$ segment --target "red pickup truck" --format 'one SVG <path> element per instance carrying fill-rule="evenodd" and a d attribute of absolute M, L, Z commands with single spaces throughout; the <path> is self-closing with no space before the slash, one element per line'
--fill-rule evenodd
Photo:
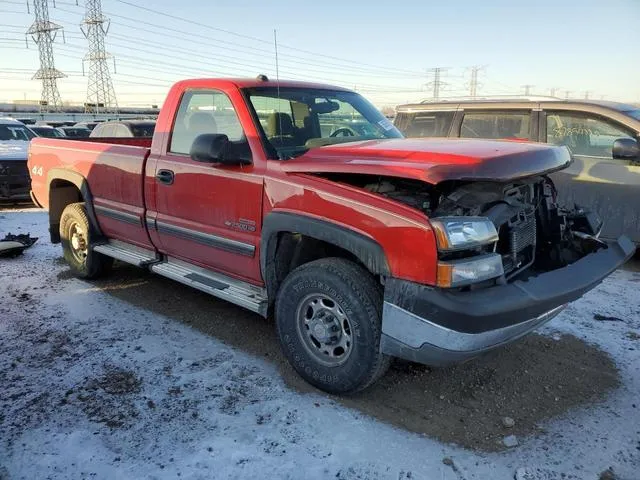
<path fill-rule="evenodd" d="M 91 279 L 108 271 L 114 259 L 135 264 L 266 316 L 273 314 L 283 351 L 295 369 L 310 383 L 331 393 L 351 392 L 366 388 L 383 374 L 393 356 L 438 366 L 461 361 L 515 340 L 554 317 L 566 305 L 595 286 L 633 254 L 635 247 L 625 236 L 608 244 L 598 239 L 601 221 L 594 215 L 576 208 L 566 210 L 556 205 L 556 189 L 547 174 L 569 166 L 571 159 L 567 148 L 505 141 L 430 139 L 403 139 L 399 131 L 366 100 L 350 90 L 316 84 L 270 81 L 263 75 L 254 80 L 206 79 L 182 81 L 173 86 L 159 116 L 153 139 L 97 138 L 76 141 L 38 138 L 31 142 L 29 156 L 33 198 L 49 212 L 51 241 L 61 242 L 65 258 L 78 276 Z"/>

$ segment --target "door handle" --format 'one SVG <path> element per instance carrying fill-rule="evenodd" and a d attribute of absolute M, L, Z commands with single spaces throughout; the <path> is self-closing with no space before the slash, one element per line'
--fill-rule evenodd
<path fill-rule="evenodd" d="M 157 171 L 156 176 L 157 181 L 164 184 L 169 185 L 173 184 L 174 183 L 175 175 L 173 171 L 165 169 L 161 169 Z"/>

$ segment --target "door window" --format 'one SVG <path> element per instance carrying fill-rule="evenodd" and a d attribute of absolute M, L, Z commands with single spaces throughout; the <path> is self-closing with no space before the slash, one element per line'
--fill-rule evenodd
<path fill-rule="evenodd" d="M 441 112 L 434 112 L 424 111 L 426 112 L 408 113 L 399 113 L 395 122 L 396 127 L 407 137 L 447 137 L 452 124 L 455 112 L 451 111 Z"/>
<path fill-rule="evenodd" d="M 529 140 L 531 137 L 531 116 L 530 112 L 487 112 L 483 113 L 465 113 L 461 126 L 460 137 L 465 138 L 509 139 Z"/>
<path fill-rule="evenodd" d="M 592 115 L 569 112 L 547 112 L 547 142 L 556 145 L 568 146 L 573 154 L 612 159 L 612 147 L 615 140 L 622 138 L 633 138 L 631 132 L 624 130 L 607 120 Z"/>
<path fill-rule="evenodd" d="M 196 137 L 203 134 L 225 134 L 232 141 L 238 141 L 245 137 L 239 120 L 231 102 L 227 95 L 218 91 L 192 91 L 184 94 L 175 121 L 172 133 L 170 148 L 171 153 L 189 154 L 192 145 Z"/>

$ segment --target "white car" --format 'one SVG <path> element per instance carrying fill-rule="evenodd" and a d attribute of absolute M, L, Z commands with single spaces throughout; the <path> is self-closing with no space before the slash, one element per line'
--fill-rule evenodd
<path fill-rule="evenodd" d="M 30 199 L 30 178 L 27 166 L 27 157 L 29 141 L 37 135 L 19 121 L 11 118 L 0 118 L 0 201 L 21 201 Z"/>

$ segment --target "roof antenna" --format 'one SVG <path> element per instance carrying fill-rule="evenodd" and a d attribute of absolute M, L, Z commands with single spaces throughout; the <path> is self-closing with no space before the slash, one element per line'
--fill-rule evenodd
<path fill-rule="evenodd" d="M 275 60 L 276 66 L 276 74 L 277 96 L 277 107 L 276 109 L 279 127 L 278 129 L 280 138 L 282 135 L 282 120 L 281 115 L 279 111 L 280 101 L 280 94 L 279 71 L 278 53 L 277 36 L 277 32 L 275 28 L 273 32 L 274 34 Z"/>

